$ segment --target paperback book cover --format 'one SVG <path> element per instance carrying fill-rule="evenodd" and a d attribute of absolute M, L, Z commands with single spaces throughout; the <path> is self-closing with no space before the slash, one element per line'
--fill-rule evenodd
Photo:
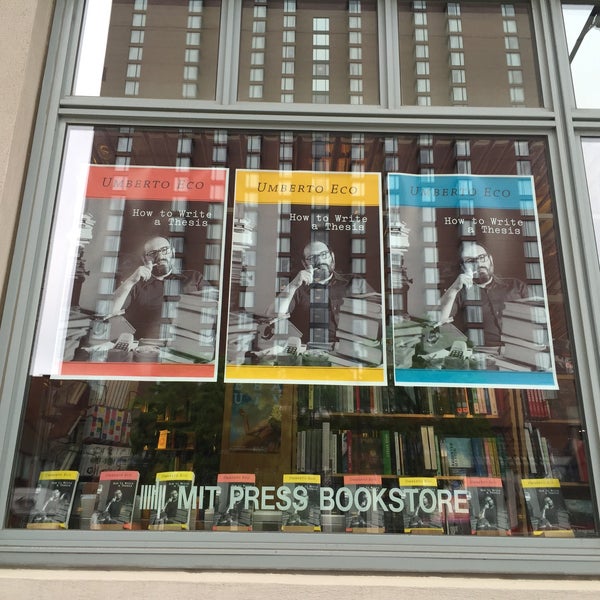
<path fill-rule="evenodd" d="M 382 488 L 382 477 L 378 475 L 345 475 L 343 479 L 344 487 L 347 491 L 342 505 L 351 507 L 346 511 L 345 524 L 346 533 L 385 533 L 384 514 L 372 500 Z"/>
<path fill-rule="evenodd" d="M 218 488 L 212 530 L 217 531 L 252 531 L 253 509 L 251 505 L 247 505 L 245 501 L 246 496 L 244 491 L 246 487 L 255 485 L 256 479 L 255 474 L 241 473 L 226 474 L 220 473 L 217 477 L 217 484 Z"/>
<path fill-rule="evenodd" d="M 90 529 L 101 530 L 119 530 L 132 528 L 134 506 L 139 479 L 139 471 L 103 471 L 100 475 L 97 491 L 97 500 L 96 509 L 92 515 Z"/>
<path fill-rule="evenodd" d="M 442 508 L 438 501 L 438 485 L 436 477 L 399 477 L 400 495 L 404 502 L 403 516 L 404 532 L 414 534 L 444 534 Z"/>
<path fill-rule="evenodd" d="M 533 535 L 549 537 L 571 537 L 573 533 L 571 528 L 569 516 L 558 479 L 522 479 L 521 483 L 527 508 L 527 515 L 533 531 Z"/>
<path fill-rule="evenodd" d="M 297 474 L 283 474 L 283 485 L 288 488 L 289 507 L 282 514 L 282 531 L 291 532 L 316 532 L 321 531 L 320 493 L 321 475 Z"/>
<path fill-rule="evenodd" d="M 470 508 L 469 493 L 465 487 L 465 477 L 458 476 L 454 477 L 438 477 L 438 488 L 444 496 L 441 502 L 442 506 L 443 522 L 445 533 L 451 535 L 470 535 L 471 531 L 470 526 Z"/>
<path fill-rule="evenodd" d="M 156 473 L 156 493 L 154 502 L 155 508 L 150 512 L 149 530 L 189 530 L 192 509 L 191 503 L 186 501 L 190 497 L 196 474 L 190 471 L 172 471 Z"/>
<path fill-rule="evenodd" d="M 42 471 L 39 476 L 38 483 L 36 488 L 34 505 L 30 513 L 27 529 L 67 529 L 79 475 L 78 471 Z"/>
<path fill-rule="evenodd" d="M 469 500 L 471 512 L 471 533 L 475 535 L 510 535 L 510 525 L 507 506 L 505 500 L 503 484 L 501 478 L 487 477 L 467 477 L 464 482 L 469 493 Z"/>

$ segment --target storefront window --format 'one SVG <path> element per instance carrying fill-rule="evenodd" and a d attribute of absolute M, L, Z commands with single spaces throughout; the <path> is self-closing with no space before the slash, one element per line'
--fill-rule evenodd
<path fill-rule="evenodd" d="M 75 216 L 71 236 L 64 236 L 57 220 L 47 278 L 53 277 L 56 253 L 65 252 L 64 289 L 45 292 L 40 328 L 51 314 L 61 329 L 51 345 L 46 336 L 38 336 L 15 466 L 8 528 L 59 529 L 352 532 L 414 534 L 425 531 L 442 535 L 595 536 L 596 529 L 574 357 L 568 326 L 545 138 L 409 135 L 292 131 L 250 132 L 236 130 L 76 127 L 69 130 L 57 216 L 64 193 Z M 240 187 L 254 172 L 278 177 L 277 194 L 297 176 L 352 176 L 412 174 L 426 180 L 454 173 L 458 186 L 480 186 L 489 212 L 501 207 L 511 182 L 533 181 L 535 211 L 521 198 L 519 217 L 507 213 L 501 223 L 469 211 L 472 203 L 462 201 L 456 214 L 470 227 L 485 228 L 487 249 L 473 246 L 472 234 L 440 208 L 397 208 L 390 177 L 380 232 L 384 253 L 373 251 L 368 233 L 351 231 L 378 219 L 364 207 L 348 217 L 340 207 L 329 213 L 316 201 L 307 214 L 312 224 L 344 221 L 344 227 L 309 228 L 330 235 L 297 245 L 303 208 L 293 201 L 278 203 L 274 222 L 255 220 L 263 201 L 249 200 L 239 213 Z M 511 330 L 512 345 L 524 348 L 518 356 L 487 349 L 488 332 L 476 314 L 486 315 L 485 303 L 469 295 L 464 314 L 473 316 L 449 342 L 442 343 L 449 331 L 434 325 L 442 316 L 442 299 L 459 277 L 460 265 L 480 265 L 470 289 L 486 295 L 482 272 L 517 279 L 528 297 L 545 297 L 549 328 L 529 322 L 525 331 Z M 324 281 L 309 291 L 308 340 L 289 334 L 293 308 L 269 314 L 261 302 L 267 295 L 280 302 L 302 271 Z M 502 374 L 517 381 L 551 373 L 558 386 L 432 385 L 439 373 L 454 369 L 473 376 Z M 128 310 L 148 282 L 162 281 L 155 312 L 127 331 Z M 388 360 L 382 386 L 329 382 L 327 373 L 362 363 L 361 376 L 378 376 Z M 315 380 L 233 380 L 244 368 L 272 374 L 300 364 Z M 334 308 L 333 281 L 368 282 L 342 295 Z M 428 360 L 421 383 L 394 385 L 402 374 L 421 367 Z M 472 256 L 447 242 L 451 229 L 471 241 Z M 373 254 L 383 256 L 384 287 L 378 287 Z M 129 303 L 115 305 L 125 281 Z M 269 258 L 260 239 L 276 239 Z M 352 305 L 354 327 L 341 324 Z M 55 313 L 47 313 L 49 297 L 58 298 Z M 385 323 L 380 322 L 381 296 L 386 298 Z M 176 194 L 163 192 L 168 183 L 179 186 Z"/>
<path fill-rule="evenodd" d="M 536 107 L 541 103 L 530 2 L 497 3 L 470 2 L 443 2 L 426 0 L 417 2 L 398 2 L 398 11 L 402 97 L 403 104 L 423 106 L 491 106 Z"/>
<path fill-rule="evenodd" d="M 600 108 L 600 94 L 597 84 L 598 73 L 596 59 L 600 50 L 600 7 L 597 3 L 583 4 L 575 4 L 563 3 L 563 15 L 569 53 L 570 66 L 577 107 L 582 108 Z"/>

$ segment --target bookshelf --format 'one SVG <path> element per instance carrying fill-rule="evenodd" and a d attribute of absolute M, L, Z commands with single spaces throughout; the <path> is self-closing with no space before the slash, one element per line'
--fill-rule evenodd
<path fill-rule="evenodd" d="M 570 503 L 578 509 L 590 501 L 586 461 L 573 376 L 561 375 L 559 391 L 446 388 L 384 388 L 309 386 L 299 389 L 295 411 L 295 446 L 293 462 L 298 473 L 318 473 L 328 485 L 340 486 L 346 475 L 380 475 L 385 489 L 395 487 L 400 477 L 435 477 L 441 490 L 453 481 L 467 477 L 498 478 L 502 481 L 512 535 L 531 535 L 520 480 L 532 478 L 554 478 L 560 480 L 567 507 Z M 581 530 L 593 530 L 593 525 L 583 509 L 579 515 Z M 570 431 L 568 447 L 559 447 L 559 440 L 565 441 L 564 428 Z M 445 533 L 460 533 L 460 528 L 453 527 Z"/>

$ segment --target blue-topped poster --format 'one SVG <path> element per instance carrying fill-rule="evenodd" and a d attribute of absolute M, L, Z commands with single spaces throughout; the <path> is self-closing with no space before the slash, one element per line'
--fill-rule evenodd
<path fill-rule="evenodd" d="M 389 238 L 393 317 L 392 325 L 395 385 L 426 386 L 523 388 L 554 389 L 557 385 L 534 184 L 531 176 L 419 175 L 394 173 L 388 175 Z"/>

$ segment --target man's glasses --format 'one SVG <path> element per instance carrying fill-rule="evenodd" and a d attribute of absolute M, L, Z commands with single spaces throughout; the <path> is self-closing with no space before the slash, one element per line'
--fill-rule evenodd
<path fill-rule="evenodd" d="M 318 253 L 305 256 L 305 261 L 309 263 L 313 264 L 320 261 L 325 260 L 330 256 L 330 251 L 328 250 L 324 250 Z"/>
<path fill-rule="evenodd" d="M 145 252 L 145 256 L 153 260 L 160 256 L 165 256 L 169 253 L 171 249 L 170 246 L 165 246 L 155 250 L 150 250 Z"/>
<path fill-rule="evenodd" d="M 480 255 L 473 257 L 469 257 L 465 258 L 464 257 L 462 262 L 465 264 L 474 264 L 483 263 L 487 261 L 490 255 L 486 254 L 480 254 Z"/>

